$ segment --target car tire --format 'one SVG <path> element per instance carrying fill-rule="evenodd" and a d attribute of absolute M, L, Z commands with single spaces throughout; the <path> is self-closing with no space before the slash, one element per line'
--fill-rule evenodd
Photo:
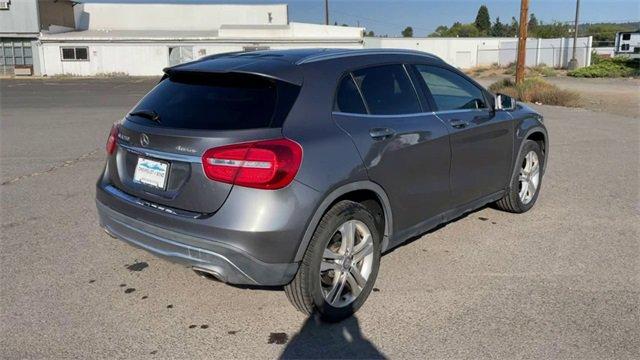
<path fill-rule="evenodd" d="M 308 315 L 317 314 L 325 321 L 334 322 L 347 318 L 357 311 L 367 299 L 374 285 L 380 265 L 381 243 L 381 235 L 376 226 L 374 215 L 364 206 L 354 201 L 340 201 L 327 211 L 318 225 L 309 244 L 296 275 L 292 282 L 285 286 L 285 292 L 290 302 L 300 311 Z M 350 242 L 348 233 L 354 233 Z M 348 251 L 351 242 L 351 252 Z M 354 271 L 358 271 L 359 277 Z"/>
<path fill-rule="evenodd" d="M 516 163 L 517 165 L 513 172 L 509 188 L 502 199 L 498 200 L 495 204 L 500 210 L 516 213 L 523 213 L 531 209 L 537 200 L 541 188 L 545 159 L 539 144 L 531 140 L 525 140 L 522 150 Z"/>

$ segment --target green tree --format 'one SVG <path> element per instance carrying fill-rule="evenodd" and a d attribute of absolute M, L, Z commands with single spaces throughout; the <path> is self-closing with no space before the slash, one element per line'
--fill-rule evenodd
<path fill-rule="evenodd" d="M 403 37 L 407 37 L 409 38 L 413 37 L 413 28 L 410 26 L 409 26 L 405 28 L 401 33 Z"/>
<path fill-rule="evenodd" d="M 447 26 L 439 26 L 434 33 L 433 33 L 428 36 L 433 37 L 480 37 L 485 35 L 477 29 L 473 23 L 467 24 L 463 24 L 459 22 L 455 22 L 449 29 Z"/>
<path fill-rule="evenodd" d="M 535 33 L 537 27 L 540 25 L 534 13 L 531 13 L 530 18 L 528 24 L 528 32 L 533 34 L 534 33 Z"/>
<path fill-rule="evenodd" d="M 446 36 L 446 35 L 449 30 L 449 28 L 448 27 L 444 25 L 439 25 L 435 30 L 435 31 L 430 34 L 429 33 L 429 37 L 442 37 Z"/>
<path fill-rule="evenodd" d="M 373 32 L 372 30 L 368 32 L 364 35 L 370 37 L 374 37 L 375 35 L 374 30 Z"/>
<path fill-rule="evenodd" d="M 479 9 L 474 23 L 475 27 L 481 32 L 486 33 L 488 33 L 491 28 L 491 22 L 489 13 L 488 9 L 485 5 L 481 5 Z"/>
<path fill-rule="evenodd" d="M 497 17 L 495 22 L 491 28 L 489 35 L 493 37 L 503 37 L 507 36 L 507 33 L 505 25 L 500 21 L 499 17 Z"/>
<path fill-rule="evenodd" d="M 530 36 L 540 38 L 551 38 L 566 37 L 570 36 L 570 31 L 571 27 L 567 24 L 562 23 L 557 21 L 550 24 L 538 25 Z"/>
<path fill-rule="evenodd" d="M 510 37 L 518 36 L 519 30 L 519 23 L 516 19 L 515 17 L 512 17 L 511 23 L 507 28 L 506 35 Z"/>

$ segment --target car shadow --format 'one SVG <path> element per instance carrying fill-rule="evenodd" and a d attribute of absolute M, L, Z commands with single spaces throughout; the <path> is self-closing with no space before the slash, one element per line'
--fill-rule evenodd
<path fill-rule="evenodd" d="M 375 345 L 363 336 L 357 318 L 352 316 L 338 323 L 329 323 L 321 321 L 317 315 L 308 318 L 298 333 L 293 336 L 282 353 L 279 359 L 386 359 L 387 357 L 377 349 Z"/>

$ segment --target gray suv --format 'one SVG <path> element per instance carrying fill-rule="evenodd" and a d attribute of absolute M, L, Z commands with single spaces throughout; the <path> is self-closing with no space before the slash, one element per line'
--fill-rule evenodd
<path fill-rule="evenodd" d="M 112 236 L 230 284 L 269 286 L 284 286 L 288 298 L 297 309 L 308 314 L 315 312 L 332 322 L 353 314 L 369 296 L 378 273 L 381 254 L 432 228 L 491 202 L 509 212 L 520 213 L 530 210 L 538 196 L 548 153 L 548 136 L 540 114 L 504 95 L 493 95 L 459 71 L 431 54 L 402 50 L 364 50 L 306 49 L 222 54 L 165 69 L 164 78 L 120 121 L 113 125 L 106 146 L 108 159 L 97 184 L 96 200 L 101 226 Z"/>

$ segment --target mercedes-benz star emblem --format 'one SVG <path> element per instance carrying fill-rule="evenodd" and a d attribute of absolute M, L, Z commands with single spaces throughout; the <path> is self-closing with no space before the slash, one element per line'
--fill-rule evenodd
<path fill-rule="evenodd" d="M 145 147 L 149 146 L 150 142 L 148 135 L 143 133 L 140 137 L 140 144 L 144 147 Z"/>

